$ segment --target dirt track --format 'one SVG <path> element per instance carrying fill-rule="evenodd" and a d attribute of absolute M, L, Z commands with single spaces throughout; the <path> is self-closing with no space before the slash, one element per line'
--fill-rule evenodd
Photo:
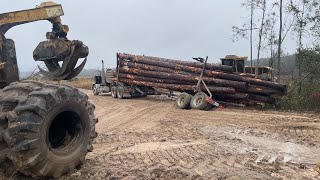
<path fill-rule="evenodd" d="M 113 99 L 109 96 L 93 96 L 91 91 L 85 91 L 96 106 L 96 114 L 99 120 L 96 128 L 99 134 L 94 144 L 94 151 L 88 154 L 86 164 L 79 171 L 72 175 L 60 178 L 61 180 L 72 179 L 198 179 L 306 179 L 320 179 L 319 175 L 315 169 L 316 165 L 320 160 L 320 115 L 307 113 L 303 114 L 268 111 L 233 109 L 220 109 L 210 112 L 187 110 L 179 110 L 175 108 L 174 101 L 160 97 L 150 97 L 138 99 Z"/>
<path fill-rule="evenodd" d="M 232 109 L 224 109 L 208 112 L 190 110 L 186 111 L 176 109 L 172 100 L 151 97 L 139 99 L 113 99 L 109 96 L 93 96 L 90 91 L 87 91 L 92 101 L 96 106 L 96 114 L 100 120 L 97 129 L 99 135 L 94 144 L 94 152 L 88 155 L 87 162 L 82 169 L 72 176 L 77 179 L 116 179 L 120 178 L 127 179 L 204 179 L 316 179 L 320 178 L 319 174 L 315 171 L 316 163 L 320 161 L 320 119 L 318 115 L 312 114 L 282 113 L 283 112 Z"/>

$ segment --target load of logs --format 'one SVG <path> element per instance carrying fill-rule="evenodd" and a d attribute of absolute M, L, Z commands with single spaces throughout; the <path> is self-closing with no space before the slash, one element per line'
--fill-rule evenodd
<path fill-rule="evenodd" d="M 245 104 L 253 102 L 260 102 L 274 104 L 277 97 L 282 96 L 286 94 L 286 85 L 254 78 L 252 74 L 244 74 L 234 73 L 232 66 L 219 65 L 207 63 L 204 72 L 203 69 L 203 63 L 199 62 L 175 60 L 154 57 L 117 53 L 117 77 L 119 82 L 156 88 L 161 88 L 176 91 L 192 93 L 203 71 L 203 79 L 204 81 L 216 100 L 228 102 Z M 203 85 L 200 88 L 205 92 L 207 91 Z"/>

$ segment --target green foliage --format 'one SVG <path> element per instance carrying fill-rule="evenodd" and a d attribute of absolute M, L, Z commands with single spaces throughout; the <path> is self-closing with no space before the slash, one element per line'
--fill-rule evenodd
<path fill-rule="evenodd" d="M 289 95 L 285 97 L 281 100 L 279 104 L 281 108 L 285 109 L 304 110 L 320 110 L 320 48 L 314 48 L 312 49 L 303 49 L 297 56 L 296 66 L 298 67 L 301 66 L 302 76 L 303 78 L 301 82 L 301 88 L 301 92 L 298 90 L 300 86 L 296 86 L 300 80 L 296 81 L 290 80 L 286 83 L 291 90 Z"/>
<path fill-rule="evenodd" d="M 308 96 L 302 95 L 297 94 L 299 93 L 295 93 L 288 96 L 283 97 L 279 102 L 278 106 L 282 109 L 287 110 L 300 110 L 300 111 L 304 110 L 315 111 L 319 111 L 320 109 L 320 94 L 317 94 L 315 93 Z M 318 98 L 315 98 L 316 97 Z"/>
<path fill-rule="evenodd" d="M 319 79 L 320 75 L 320 49 L 318 48 L 314 48 L 312 49 L 303 49 L 297 56 L 297 65 L 301 65 L 302 71 L 302 72 L 306 74 L 310 74 L 307 79 L 309 83 L 316 83 L 320 81 Z"/>

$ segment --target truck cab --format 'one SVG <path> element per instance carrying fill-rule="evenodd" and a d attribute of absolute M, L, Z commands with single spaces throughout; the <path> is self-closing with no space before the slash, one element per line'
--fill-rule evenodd
<path fill-rule="evenodd" d="M 115 83 L 113 73 L 113 69 L 105 69 L 103 67 L 101 71 L 99 71 L 99 75 L 95 75 L 92 80 L 92 87 L 93 93 L 94 95 L 98 95 L 102 93 L 108 93 L 110 92 L 112 87 Z"/>

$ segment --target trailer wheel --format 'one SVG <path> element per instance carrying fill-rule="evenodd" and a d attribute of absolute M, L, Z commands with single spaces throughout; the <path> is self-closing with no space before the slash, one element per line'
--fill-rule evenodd
<path fill-rule="evenodd" d="M 98 90 L 94 85 L 93 89 L 93 93 L 95 96 L 99 95 L 99 91 Z"/>
<path fill-rule="evenodd" d="M 191 101 L 190 105 L 191 103 L 191 107 L 192 109 L 203 110 L 207 107 L 209 103 L 206 101 L 207 95 L 205 93 L 201 92 L 200 92 L 196 94 L 192 97 Z"/>
<path fill-rule="evenodd" d="M 192 97 L 190 94 L 186 93 L 181 93 L 176 100 L 176 104 L 175 102 L 177 108 L 182 109 L 188 109 L 190 108 L 190 104 Z"/>
<path fill-rule="evenodd" d="M 116 86 L 112 86 L 111 91 L 111 95 L 113 98 L 117 98 L 117 87 Z"/>
<path fill-rule="evenodd" d="M 117 96 L 119 99 L 123 99 L 124 88 L 120 86 L 117 88 Z"/>

